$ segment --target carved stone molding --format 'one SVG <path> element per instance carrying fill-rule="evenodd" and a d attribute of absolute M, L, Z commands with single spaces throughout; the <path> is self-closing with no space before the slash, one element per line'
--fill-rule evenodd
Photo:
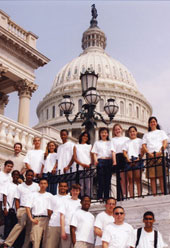
<path fill-rule="evenodd" d="M 37 90 L 38 86 L 39 85 L 33 84 L 35 83 L 29 82 L 29 81 L 25 79 L 26 80 L 21 80 L 15 84 L 15 88 L 18 92 L 18 96 L 24 96 L 31 97 L 33 92 Z"/>
<path fill-rule="evenodd" d="M 0 78 L 4 76 L 4 75 L 8 70 L 9 69 L 1 64 L 0 65 Z"/>

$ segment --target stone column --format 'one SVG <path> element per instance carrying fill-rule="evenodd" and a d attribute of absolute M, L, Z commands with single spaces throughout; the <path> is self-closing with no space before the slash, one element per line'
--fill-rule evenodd
<path fill-rule="evenodd" d="M 9 96 L 5 94 L 0 92 L 0 114 L 4 115 L 4 110 L 9 101 L 9 99 L 8 101 Z"/>
<path fill-rule="evenodd" d="M 20 80 L 22 81 L 17 82 L 15 86 L 16 90 L 18 91 L 19 101 L 18 119 L 18 123 L 19 122 L 23 124 L 28 126 L 29 124 L 29 117 L 30 105 L 30 101 L 32 94 L 38 87 L 37 85 L 33 83 L 28 81 L 29 80 Z"/>

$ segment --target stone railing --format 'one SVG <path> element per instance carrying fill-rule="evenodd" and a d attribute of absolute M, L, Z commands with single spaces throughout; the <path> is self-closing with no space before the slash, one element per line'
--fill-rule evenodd
<path fill-rule="evenodd" d="M 10 19 L 10 18 L 6 13 L 1 10 L 0 11 L 0 27 L 2 27 L 15 36 L 21 40 L 25 42 L 32 47 L 36 49 L 36 41 L 38 38 L 38 36 L 37 36 L 31 32 L 25 30 Z"/>
<path fill-rule="evenodd" d="M 31 128 L 21 124 L 6 117 L 2 115 L 0 115 L 0 146 L 5 148 L 6 147 L 9 151 L 11 147 L 12 149 L 14 144 L 14 143 L 18 142 L 22 143 L 23 148 L 23 152 L 25 152 L 33 147 L 33 138 L 36 137 L 40 137 L 41 139 L 41 147 L 44 151 L 46 147 L 46 144 L 51 140 L 56 141 L 54 142 L 59 143 L 56 139 L 52 138 L 52 137 L 42 133 Z"/>

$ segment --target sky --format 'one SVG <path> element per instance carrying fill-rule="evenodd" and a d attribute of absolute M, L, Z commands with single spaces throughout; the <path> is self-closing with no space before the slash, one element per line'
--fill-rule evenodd
<path fill-rule="evenodd" d="M 129 1 L 125 0 L 113 1 L 42 1 L 14 1 L 4 1 L 0 0 L 0 8 L 9 15 L 11 19 L 27 31 L 31 31 L 40 37 L 37 42 L 37 49 L 51 60 L 46 66 L 40 68 L 35 72 L 36 78 L 35 83 L 39 85 L 38 90 L 32 95 L 31 103 L 30 126 L 37 125 L 38 121 L 36 114 L 36 106 L 51 89 L 55 77 L 61 68 L 82 52 L 81 43 L 82 33 L 88 28 L 91 17 L 91 5 L 95 2 L 98 13 L 98 25 L 105 33 L 107 37 L 107 43 L 106 52 L 115 59 L 119 61 L 126 66 L 133 75 L 136 80 L 139 91 L 144 95 L 152 106 L 153 110 L 153 115 L 157 117 L 161 126 L 166 132 L 170 133 L 170 112 L 169 108 L 170 90 L 170 1 Z M 5 115 L 17 121 L 17 112 L 18 100 L 17 93 L 12 93 L 8 104 L 5 111 Z"/>

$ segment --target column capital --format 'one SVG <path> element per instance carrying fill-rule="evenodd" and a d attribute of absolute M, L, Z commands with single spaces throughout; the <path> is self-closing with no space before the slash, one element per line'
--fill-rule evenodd
<path fill-rule="evenodd" d="M 0 105 L 5 107 L 8 103 L 9 101 L 9 96 L 4 93 L 0 92 Z"/>
<path fill-rule="evenodd" d="M 30 98 L 31 97 L 33 92 L 37 90 L 38 86 L 39 85 L 33 84 L 35 83 L 29 82 L 26 78 L 25 80 L 21 80 L 16 83 L 15 86 L 16 90 L 18 91 L 18 95 L 21 96 L 25 96 Z"/>

